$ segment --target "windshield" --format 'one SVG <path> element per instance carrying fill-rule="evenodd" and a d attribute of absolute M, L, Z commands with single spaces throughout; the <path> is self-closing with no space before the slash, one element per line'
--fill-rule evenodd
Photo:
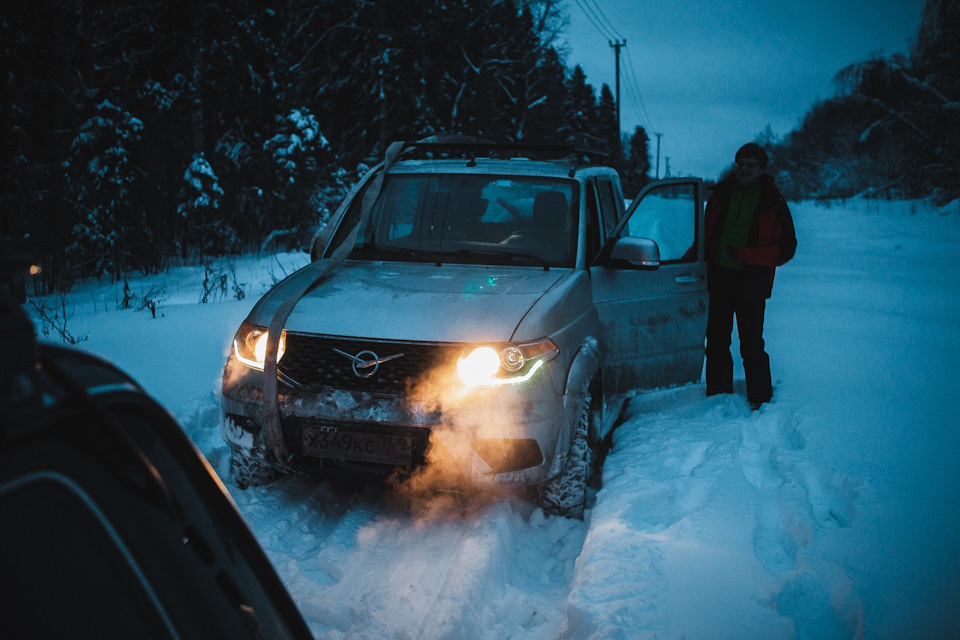
<path fill-rule="evenodd" d="M 522 176 L 443 174 L 388 174 L 369 220 L 359 231 L 351 258 L 489 264 L 527 264 L 573 267 L 576 247 L 576 181 Z M 360 214 L 363 192 L 355 198 L 330 247 L 335 247 L 343 241 L 351 224 Z"/>

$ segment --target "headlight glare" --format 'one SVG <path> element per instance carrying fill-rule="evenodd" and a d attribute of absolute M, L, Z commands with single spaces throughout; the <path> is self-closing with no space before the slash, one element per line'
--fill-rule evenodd
<path fill-rule="evenodd" d="M 490 382 L 500 368 L 500 360 L 496 351 L 490 347 L 484 346 L 475 349 L 458 360 L 458 373 L 462 382 L 469 386 L 481 386 Z"/>
<path fill-rule="evenodd" d="M 458 373 L 462 382 L 468 387 L 497 386 L 526 382 L 548 361 L 558 354 L 559 350 L 551 340 L 543 339 L 536 342 L 495 346 L 487 345 L 474 348 L 459 358 L 457 365 Z"/>

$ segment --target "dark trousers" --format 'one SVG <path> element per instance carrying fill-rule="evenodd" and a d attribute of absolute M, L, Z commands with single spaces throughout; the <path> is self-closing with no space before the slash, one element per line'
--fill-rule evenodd
<path fill-rule="evenodd" d="M 769 358 L 764 349 L 763 329 L 765 306 L 765 296 L 757 293 L 749 281 L 755 274 L 712 265 L 709 272 L 709 306 L 706 342 L 706 389 L 707 395 L 733 392 L 733 360 L 730 352 L 731 338 L 735 316 L 740 342 L 740 352 L 744 367 L 748 402 L 761 403 L 769 401 L 772 396 L 772 387 Z"/>

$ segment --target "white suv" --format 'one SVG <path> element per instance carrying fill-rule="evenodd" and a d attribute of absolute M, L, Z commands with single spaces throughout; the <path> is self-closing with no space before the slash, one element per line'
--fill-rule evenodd
<path fill-rule="evenodd" d="M 430 474 L 431 483 L 450 486 L 536 485 L 539 503 L 548 512 L 581 518 L 595 453 L 612 430 L 625 397 L 639 390 L 699 381 L 702 371 L 707 304 L 700 179 L 672 179 L 649 184 L 625 211 L 619 178 L 614 169 L 590 162 L 591 152 L 575 147 L 504 146 L 429 141 L 398 146 L 352 190 L 312 249 L 314 262 L 278 284 L 257 303 L 237 333 L 223 379 L 221 432 L 232 450 L 234 479 L 241 486 L 266 483 L 282 471 L 319 475 L 344 474 L 358 478 Z M 268 339 L 271 325 L 280 336 Z"/>

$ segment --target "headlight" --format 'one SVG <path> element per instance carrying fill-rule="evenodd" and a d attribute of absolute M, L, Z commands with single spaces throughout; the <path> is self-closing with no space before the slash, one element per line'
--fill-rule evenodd
<path fill-rule="evenodd" d="M 548 361 L 555 357 L 560 351 L 550 339 L 544 339 L 536 342 L 513 345 L 487 345 L 476 347 L 466 352 L 458 359 L 457 368 L 460 379 L 468 387 L 493 386 L 522 383 L 528 380 Z"/>
<path fill-rule="evenodd" d="M 246 365 L 259 370 L 263 370 L 267 344 L 268 333 L 266 328 L 243 321 L 234 339 L 234 354 L 239 361 Z M 285 350 L 285 331 L 280 338 L 277 361 L 281 359 Z"/>

